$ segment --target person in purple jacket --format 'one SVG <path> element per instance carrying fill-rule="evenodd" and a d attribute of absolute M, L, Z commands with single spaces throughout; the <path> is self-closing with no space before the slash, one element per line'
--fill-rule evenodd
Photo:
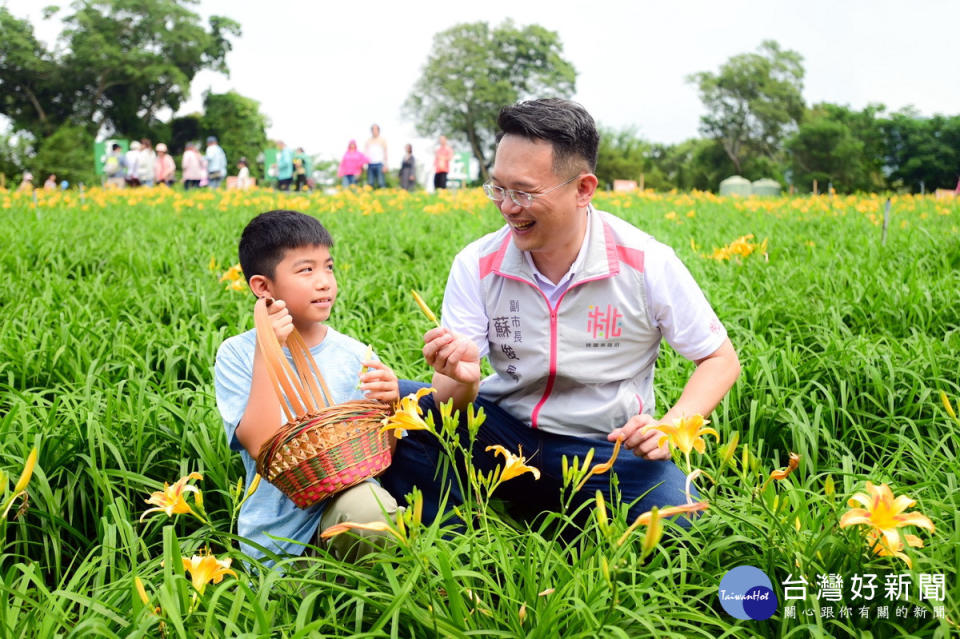
<path fill-rule="evenodd" d="M 497 463 L 485 447 L 499 444 L 516 453 L 520 450 L 542 475 L 538 481 L 530 473 L 512 480 L 508 499 L 522 515 L 560 508 L 563 456 L 583 458 L 594 447 L 596 460 L 608 460 L 617 439 L 633 454 L 620 454 L 613 468 L 619 479 L 619 490 L 633 517 L 652 508 L 685 503 L 697 496 L 686 492 L 685 475 L 673 462 L 656 426 L 683 417 L 710 414 L 739 376 L 739 361 L 725 330 L 697 284 L 672 249 L 622 219 L 594 208 L 591 202 L 598 183 L 595 171 L 599 137 L 593 118 L 581 105 L 561 99 L 538 99 L 504 107 L 497 122 L 501 130 L 490 181 L 483 188 L 506 223 L 502 228 L 469 244 L 454 258 L 444 295 L 441 326 L 424 334 L 423 356 L 434 371 L 432 385 L 438 392 L 420 399 L 425 411 L 451 399 L 458 410 L 473 402 L 487 414 L 473 450 L 473 463 L 481 470 L 493 469 Z M 441 496 L 440 481 L 433 480 L 439 455 L 431 435 L 414 431 L 401 440 L 383 485 L 397 497 L 416 485 L 423 490 L 429 515 Z M 663 339 L 696 366 L 676 402 L 657 418 L 654 391 L 654 367 Z M 578 494 L 582 500 L 592 499 L 598 489 L 610 499 L 610 477 L 595 474 Z M 494 372 L 481 380 L 481 357 L 486 357 Z M 401 382 L 401 396 L 417 389 L 415 383 Z M 449 506 L 455 506 L 460 496 L 454 489 Z"/>

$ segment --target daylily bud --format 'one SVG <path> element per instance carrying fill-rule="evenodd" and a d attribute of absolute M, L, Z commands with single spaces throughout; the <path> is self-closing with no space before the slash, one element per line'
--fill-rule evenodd
<path fill-rule="evenodd" d="M 14 488 L 14 493 L 18 493 L 24 490 L 29 482 L 32 476 L 37 459 L 38 454 L 38 450 L 35 446 L 28 456 L 26 463 L 20 477 L 17 482 Z"/>

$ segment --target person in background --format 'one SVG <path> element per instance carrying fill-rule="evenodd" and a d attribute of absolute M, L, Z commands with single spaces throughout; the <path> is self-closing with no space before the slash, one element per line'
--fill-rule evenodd
<path fill-rule="evenodd" d="M 308 158 L 304 151 L 303 147 L 298 147 L 292 161 L 293 165 L 294 190 L 299 191 L 307 186 L 307 170 Z"/>
<path fill-rule="evenodd" d="M 342 186 L 346 188 L 357 183 L 359 177 L 363 171 L 363 167 L 369 163 L 368 157 L 357 149 L 357 144 L 355 140 L 350 140 L 348 144 L 348 148 L 341 161 L 338 170 L 338 176 L 342 181 Z"/>
<path fill-rule="evenodd" d="M 207 179 L 209 188 L 214 189 L 219 188 L 220 184 L 226 176 L 227 168 L 227 161 L 226 156 L 223 150 L 219 145 L 216 136 L 209 136 L 207 139 L 207 149 L 205 154 Z"/>
<path fill-rule="evenodd" d="M 277 188 L 282 191 L 288 191 L 292 182 L 294 165 L 293 164 L 293 153 L 288 149 L 283 141 L 277 141 L 276 170 L 277 168 Z"/>
<path fill-rule="evenodd" d="M 451 162 L 453 155 L 453 150 L 448 144 L 446 137 L 442 135 L 439 138 L 439 146 L 435 152 L 434 165 L 434 189 L 447 189 L 447 179 Z"/>
<path fill-rule="evenodd" d="M 238 163 L 237 184 L 237 189 L 245 189 L 250 188 L 251 184 L 250 171 L 245 157 L 241 157 Z"/>
<path fill-rule="evenodd" d="M 412 146 L 409 144 L 405 144 L 405 152 L 402 161 L 399 173 L 399 180 L 401 188 L 411 192 L 415 188 L 416 184 L 415 161 L 412 151 Z"/>
<path fill-rule="evenodd" d="M 174 182 L 175 178 L 176 167 L 174 159 L 168 154 L 167 146 L 163 143 L 156 144 L 156 158 L 154 166 L 154 176 L 156 184 L 164 184 L 168 186 L 172 186 Z"/>
<path fill-rule="evenodd" d="M 126 161 L 121 145 L 113 142 L 110 152 L 106 157 L 104 161 L 104 174 L 106 178 L 106 186 L 111 187 L 120 188 L 124 186 L 125 182 L 124 177 L 125 173 Z"/>
<path fill-rule="evenodd" d="M 193 142 L 188 142 L 183 155 L 181 164 L 184 189 L 188 190 L 199 187 L 204 174 L 204 159 L 197 149 L 197 144 Z"/>
<path fill-rule="evenodd" d="M 55 174 L 50 174 L 45 182 L 43 186 L 44 190 L 57 190 L 57 182 Z"/>
<path fill-rule="evenodd" d="M 386 141 L 380 136 L 380 127 L 376 124 L 371 125 L 371 137 L 366 141 L 364 152 L 368 159 L 367 168 L 367 180 L 369 185 L 374 188 L 381 188 L 385 187 L 385 179 L 384 172 L 388 170 L 387 149 Z"/>
<path fill-rule="evenodd" d="M 126 153 L 125 157 L 126 161 L 126 170 L 125 179 L 127 186 L 132 187 L 140 186 L 140 181 L 138 175 L 138 167 L 139 153 L 141 149 L 141 143 L 135 140 L 130 143 L 129 149 Z"/>
<path fill-rule="evenodd" d="M 30 172 L 26 171 L 22 175 L 22 180 L 17 190 L 23 192 L 29 191 L 33 191 L 33 176 Z"/>
<path fill-rule="evenodd" d="M 155 174 L 156 154 L 149 139 L 145 138 L 141 140 L 141 148 L 138 155 L 137 164 L 137 176 L 141 184 L 147 186 L 153 186 L 155 179 Z"/>

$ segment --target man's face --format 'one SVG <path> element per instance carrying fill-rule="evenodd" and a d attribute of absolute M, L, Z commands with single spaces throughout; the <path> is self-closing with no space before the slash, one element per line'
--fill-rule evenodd
<path fill-rule="evenodd" d="M 518 249 L 533 252 L 535 260 L 538 252 L 553 254 L 572 251 L 574 257 L 581 245 L 585 226 L 585 219 L 578 202 L 578 179 L 534 200 L 531 206 L 524 208 L 516 205 L 508 195 L 502 201 L 494 203 L 510 226 L 513 240 Z M 553 148 L 549 142 L 508 134 L 504 136 L 498 146 L 491 176 L 493 184 L 502 188 L 523 191 L 536 195 L 569 179 L 572 175 L 556 175 L 553 170 Z"/>
<path fill-rule="evenodd" d="M 440 136 L 439 141 L 440 145 L 442 146 L 446 146 L 447 144 L 447 140 L 445 136 Z"/>
<path fill-rule="evenodd" d="M 378 137 L 380 134 L 380 129 L 378 125 L 372 125 L 371 130 L 373 137 Z"/>

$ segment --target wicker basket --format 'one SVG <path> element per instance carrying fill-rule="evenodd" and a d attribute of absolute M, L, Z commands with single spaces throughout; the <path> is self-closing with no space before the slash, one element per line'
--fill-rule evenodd
<path fill-rule="evenodd" d="M 358 400 L 332 405 L 332 396 L 305 342 L 295 329 L 286 341 L 294 361 L 295 371 L 284 355 L 270 323 L 266 306 L 258 304 L 255 310 L 257 341 L 266 362 L 269 375 L 288 422 L 261 447 L 257 462 L 258 473 L 285 493 L 299 508 L 306 508 L 384 471 L 391 463 L 390 435 L 381 429 L 381 421 L 393 411 L 392 406 L 373 400 Z"/>

